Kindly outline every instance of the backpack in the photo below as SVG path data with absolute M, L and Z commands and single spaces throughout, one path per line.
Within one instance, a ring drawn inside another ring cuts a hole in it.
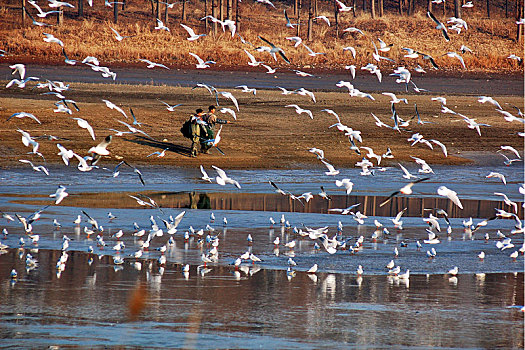
M 191 118 L 192 120 L 191 116 L 186 122 L 184 122 L 180 130 L 180 131 L 185 138 L 192 138 L 192 125 Z

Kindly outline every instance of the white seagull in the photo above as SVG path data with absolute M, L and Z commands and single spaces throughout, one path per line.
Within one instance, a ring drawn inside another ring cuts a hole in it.
M 201 37 L 205 36 L 207 34 L 202 34 L 196 35 L 192 28 L 189 27 L 181 23 L 180 25 L 187 31 L 189 36 L 187 39 L 187 40 L 192 41 L 196 40 Z
M 49 197 L 55 198 L 55 204 L 59 204 L 63 199 L 69 195 L 66 191 L 66 187 L 61 185 L 60 185 L 54 194 L 49 195 Z
M 164 68 L 169 70 L 170 68 L 164 65 L 165 64 L 156 63 L 146 59 L 140 59 L 138 60 L 148 64 L 147 67 L 147 68 L 151 68 L 149 69 L 156 67 Z
M 96 140 L 93 128 L 91 126 L 87 121 L 81 118 L 71 118 L 77 121 L 78 126 L 82 128 L 87 129 L 91 136 L 93 140 Z
M 313 115 L 311 111 L 312 110 L 304 109 L 295 104 L 289 104 L 291 105 L 286 105 L 285 108 L 289 108 L 290 107 L 295 108 L 296 113 L 299 114 L 305 113 L 306 114 L 312 119 L 313 119 Z
M 239 183 L 235 180 L 227 176 L 227 175 L 224 170 L 212 165 L 212 168 L 216 170 L 219 176 L 216 177 L 216 182 L 220 185 L 224 186 L 226 183 L 231 184 L 235 186 L 240 189 L 241 187 Z
M 190 55 L 196 59 L 197 59 L 198 63 L 196 64 L 196 68 L 199 69 L 204 69 L 210 67 L 209 63 L 210 64 L 216 64 L 216 62 L 211 60 L 205 61 L 197 55 L 193 53 L 189 52 L 189 56 Z
M 463 209 L 462 203 L 460 201 L 459 197 L 458 197 L 456 192 L 447 188 L 446 186 L 440 186 L 437 190 L 438 195 L 440 195 L 448 198 L 456 205 L 461 209 Z
M 39 124 L 41 124 L 41 123 L 33 114 L 25 112 L 19 112 L 11 115 L 7 120 L 8 122 L 11 118 L 15 117 L 16 118 L 22 118 L 27 117 L 34 120 L 35 121 Z
M 154 28 L 154 29 L 159 30 L 164 30 L 170 32 L 170 29 L 166 26 L 164 24 L 161 20 L 157 18 L 156 21 L 157 25 Z
M 106 106 L 111 109 L 113 109 L 117 111 L 127 118 L 128 118 L 127 114 L 121 108 L 115 104 L 108 100 L 104 100 L 104 99 L 101 101 L 105 102 Z

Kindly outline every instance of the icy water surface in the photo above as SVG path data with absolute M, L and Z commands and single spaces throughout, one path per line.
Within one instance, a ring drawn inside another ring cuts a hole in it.
M 514 259 L 509 256 L 523 246 L 523 233 L 514 234 L 516 220 L 492 220 L 475 231 L 462 224 L 472 216 L 473 226 L 495 215 L 494 208 L 512 211 L 494 192 L 502 192 L 518 204 L 518 217 L 523 218 L 522 198 L 517 189 L 524 179 L 521 167 L 464 166 L 451 168 L 437 167 L 430 180 L 414 185 L 414 195 L 396 197 L 382 208 L 378 205 L 392 192 L 407 184 L 395 167 L 373 177 L 359 176 L 356 169 L 342 169 L 339 178 L 350 177 L 355 185 L 349 197 L 318 169 L 248 171 L 227 169 L 227 173 L 241 183 L 242 189 L 201 182 L 199 170 L 146 167 L 142 169 L 147 185 L 143 187 L 133 173 L 124 173 L 114 179 L 109 172 L 81 174 L 71 169 L 50 169 L 50 178 L 23 168 L 1 170 L 0 211 L 25 216 L 51 203 L 33 224 L 33 231 L 41 240 L 33 245 L 20 223 L 0 219 L 0 228 L 9 230 L 0 242 L 9 246 L 0 257 L 0 331 L 3 345 L 24 348 L 54 345 L 213 348 L 339 348 L 343 347 L 384 348 L 394 345 L 406 347 L 479 348 L 523 348 L 523 254 Z M 447 234 L 447 223 L 440 217 L 439 244 L 426 244 L 428 226 L 422 219 L 432 213 L 423 209 L 442 208 L 449 213 L 451 233 Z M 330 255 L 317 240 L 301 237 L 301 233 L 326 226 L 328 238 L 334 236 L 347 247 Z M 274 193 L 268 179 L 296 195 L 311 191 L 315 198 L 306 205 Z M 150 215 L 164 232 L 152 238 L 149 248 L 139 260 L 131 257 L 146 240 L 151 228 Z M 338 215 L 328 210 L 360 203 L 355 209 L 369 216 L 360 225 L 349 215 Z M 435 193 L 442 184 L 456 191 L 464 204 L 463 211 Z M 207 235 L 219 237 L 218 257 L 204 266 L 201 256 L 212 248 Z M 186 211 L 174 235 L 168 234 L 162 220 Z M 57 207 L 49 196 L 60 183 L 71 194 Z M 128 195 L 150 195 L 162 208 L 144 208 Z M 56 270 L 64 235 L 70 238 L 64 270 Z M 393 259 L 402 272 L 410 270 L 409 279 L 389 275 L 386 264 Z M 247 250 L 260 258 L 261 262 L 244 261 L 237 269 L 232 263 Z M 82 210 L 97 220 L 104 230 L 87 235 L 84 230 L 91 229 Z M 505 173 L 508 185 L 484 177 L 491 171 Z M 112 248 L 119 242 L 113 235 L 122 229 L 125 248 L 119 252 Z M 514 246 L 501 251 L 495 243 L 507 235 Z M 404 208 L 402 229 L 394 227 L 391 219 Z M 160 248 L 170 239 L 163 266 L 159 266 Z M 317 197 L 321 185 L 332 198 L 331 202 Z M 39 261 L 36 267 L 26 267 L 27 254 Z M 135 236 L 134 221 L 146 232 L 142 237 Z M 314 263 L 319 266 L 316 274 L 305 273 Z M 96 235 L 101 234 L 107 246 L 97 245 Z M 459 274 L 455 277 L 447 272 L 457 265 Z M 16 279 L 9 278 L 12 268 L 19 272 Z M 433 247 L 437 253 L 433 259 L 426 255 Z M 376 230 L 375 219 L 387 228 Z M 193 228 L 196 233 L 185 239 L 185 233 Z M 355 243 L 361 235 L 364 241 L 358 249 Z M 296 240 L 292 250 L 283 244 Z M 122 257 L 125 262 L 116 265 L 114 258 Z M 482 250 L 487 255 L 482 261 L 477 256 Z M 356 271 L 360 264 L 365 272 L 359 276 Z M 82 224 L 72 223 L 81 214 Z M 289 225 L 279 223 L 283 214 Z M 296 265 L 289 272 L 290 257 Z M 108 211 L 118 218 L 109 220 Z M 63 226 L 53 226 L 53 218 Z

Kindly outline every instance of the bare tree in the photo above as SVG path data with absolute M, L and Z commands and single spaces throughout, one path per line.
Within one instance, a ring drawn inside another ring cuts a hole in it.
M 63 11 L 62 7 L 60 7 L 58 8 L 57 17 L 57 25 L 61 25 L 63 22 Z
M 375 0 L 370 0 L 370 10 L 372 20 L 374 17 L 375 19 Z
M 114 24 L 115 23 L 119 22 L 118 21 L 118 4 L 114 4 L 113 7 Z
M 151 5 L 151 15 L 154 16 L 155 16 L 155 9 L 154 0 L 149 0 Z
M 300 0 L 299 0 L 297 10 L 297 19 L 296 32 L 296 36 L 300 36 L 300 14 L 302 5 L 302 1 Z
M 227 19 L 231 19 L 232 15 L 231 10 L 232 12 L 232 0 L 226 0 L 226 17 Z
M 26 10 L 27 12 L 26 6 L 26 2 L 25 0 L 21 0 L 22 10 L 21 21 L 22 19 L 22 24 L 25 24 L 26 20 Z
M 205 24 L 205 28 L 206 34 L 208 31 L 208 27 L 209 25 L 208 18 L 206 18 L 208 15 L 208 0 L 204 0 L 204 10 Z
M 79 18 L 82 18 L 84 14 L 83 1 L 84 0 L 78 0 L 77 5 L 77 12 L 78 10 L 77 14 Z
M 516 0 L 516 20 L 519 21 L 524 18 L 524 4 L 523 0 Z M 519 44 L 523 39 L 523 30 L 524 26 L 522 24 L 518 24 L 517 27 L 517 31 L 516 40 Z M 523 63 L 523 61 L 520 62 Z
M 383 0 L 378 0 L 378 16 L 381 17 L 382 17 L 384 13 L 382 12 L 384 11 Z
M 236 15 L 235 19 L 236 25 L 236 31 L 239 32 L 241 27 L 241 17 L 240 8 L 239 6 L 240 0 L 236 0 L 235 11 L 236 9 Z
M 212 0 L 212 17 L 217 18 L 217 0 Z M 213 34 L 215 35 L 217 32 L 217 23 L 215 22 L 212 23 Z
M 454 0 L 454 16 L 457 18 L 461 18 L 461 0 Z
M 182 2 L 181 17 L 181 21 L 184 22 L 186 21 L 186 0 L 183 0 Z
M 490 0 L 486 0 L 486 7 L 487 13 L 487 17 L 490 18 Z
M 313 6 L 312 1 L 314 0 L 309 0 L 309 4 L 308 21 L 307 40 L 310 41 L 312 40 L 313 20 Z
M 338 20 L 339 10 L 337 2 L 334 0 L 333 0 L 334 8 L 334 19 L 335 25 L 336 37 L 339 37 L 339 22 Z

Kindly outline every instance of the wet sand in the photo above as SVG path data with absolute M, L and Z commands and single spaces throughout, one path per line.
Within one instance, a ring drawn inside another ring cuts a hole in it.
M 119 67 L 111 68 L 117 75 L 116 81 L 103 77 L 89 67 L 83 65 L 69 66 L 36 65 L 32 64 L 28 66 L 28 74 L 46 79 L 80 83 L 124 84 L 129 85 L 164 85 L 169 86 L 192 87 L 199 83 L 205 83 L 216 87 L 232 89 L 236 86 L 245 84 L 255 88 L 268 89 L 274 89 L 278 85 L 289 89 L 302 87 L 319 91 L 334 91 L 341 90 L 334 85 L 341 80 L 352 81 L 356 88 L 366 92 L 405 91 L 404 85 L 396 84 L 395 79 L 384 74 L 383 82 L 379 82 L 375 76 L 362 71 L 356 73 L 356 78 L 352 79 L 349 71 L 306 71 L 312 73 L 315 77 L 301 77 L 290 70 L 279 70 L 273 74 L 268 74 L 260 68 L 239 67 L 240 71 L 228 71 L 213 69 L 198 70 L 192 69 L 146 69 L 142 67 Z M 488 95 L 523 96 L 524 83 L 523 76 L 519 74 L 512 75 L 451 72 L 431 71 L 427 74 L 414 73 L 412 79 L 419 87 L 435 94 L 475 95 Z M 0 66 L 0 79 L 8 80 L 12 79 L 11 70 L 6 66 Z M 408 90 L 413 93 L 411 85 Z
M 189 157 L 190 140 L 184 138 L 178 129 L 195 108 L 215 104 L 215 98 L 205 90 L 166 86 L 143 86 L 73 83 L 66 95 L 77 102 L 81 111 L 71 114 L 53 113 L 55 98 L 38 90 L 2 89 L 0 97 L 0 112 L 3 118 L 20 111 L 33 113 L 42 121 L 41 126 L 28 118 L 20 119 L 14 118 L 0 126 L 0 152 L 3 166 L 19 165 L 18 160 L 25 157 L 39 164 L 44 163 L 40 157 L 24 155 L 30 150 L 22 145 L 17 128 L 27 131 L 40 143 L 40 149 L 48 164 L 56 164 L 61 162 L 57 155 L 56 142 L 82 155 L 87 154 L 87 150 L 112 133 L 109 129 L 127 130 L 118 120 L 132 123 L 132 118 L 126 119 L 119 113 L 108 109 L 101 100 L 107 99 L 122 107 L 127 114 L 131 106 L 142 128 L 151 138 L 146 138 L 138 134 L 115 137 L 108 149 L 112 152 L 98 165 L 112 167 L 123 159 L 136 164 L 195 167 L 200 164 L 231 168 L 291 168 L 317 166 L 320 162 L 307 150 L 312 147 L 323 148 L 327 159 L 337 167 L 350 167 L 363 157 L 351 150 L 348 138 L 331 126 L 337 121 L 334 117 L 320 110 L 329 108 L 338 113 L 343 124 L 361 132 L 363 142 L 357 145 L 372 147 L 376 153 L 383 154 L 390 148 L 395 159 L 383 159 L 381 165 L 394 165 L 398 162 L 412 162 L 411 156 L 417 156 L 432 164 L 463 164 L 471 161 L 472 154 L 489 154 L 493 165 L 504 161 L 496 152 L 502 144 L 510 145 L 518 149 L 522 149 L 523 139 L 516 134 L 524 127 L 518 122 L 509 123 L 489 104 L 479 104 L 475 96 L 438 94 L 404 95 L 402 86 L 396 84 L 398 97 L 406 97 L 410 103 L 396 105 L 398 115 L 405 120 L 415 116 L 415 103 L 423 120 L 432 123 L 418 124 L 414 118 L 407 129 L 400 132 L 375 126 L 371 112 L 388 125 L 393 125 L 388 97 L 373 92 L 375 100 L 351 98 L 344 92 L 316 92 L 317 103 L 313 103 L 310 98 L 297 95 L 282 95 L 276 90 L 259 90 L 256 96 L 228 88 L 238 98 L 240 109 L 235 122 L 229 115 L 218 113 L 219 117 L 233 121 L 222 129 L 220 147 L 224 155 L 213 149 L 209 155 L 200 155 L 196 160 Z M 440 104 L 429 99 L 438 95 L 447 96 L 449 108 L 492 126 L 481 126 L 482 138 L 459 117 L 440 113 Z M 449 155 L 446 159 L 436 144 L 433 151 L 421 144 L 411 147 L 407 139 L 414 133 L 420 133 L 427 139 L 437 139 L 447 146 Z M 523 99 L 518 93 L 514 96 L 495 96 L 501 105 L 510 112 L 516 113 L 507 103 L 519 106 Z M 78 128 L 72 117 L 79 117 L 87 120 L 93 126 L 98 140 L 93 141 L 85 129 Z M 296 114 L 293 108 L 284 108 L 289 103 L 313 110 L 314 119 Z M 182 103 L 174 112 L 167 112 L 159 98 L 171 104 Z M 230 101 L 220 97 L 220 107 L 234 108 Z M 166 157 L 147 156 L 167 148 Z M 58 140 L 48 140 L 46 135 L 58 136 Z

